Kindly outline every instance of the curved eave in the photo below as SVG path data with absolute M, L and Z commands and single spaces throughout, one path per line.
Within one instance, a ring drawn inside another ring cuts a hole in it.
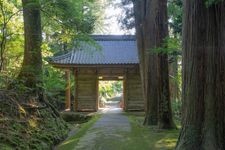
M 140 66 L 139 65 L 138 63 L 122 64 L 68 64 L 52 63 L 50 61 L 50 64 L 57 68 L 131 68 L 136 66 Z

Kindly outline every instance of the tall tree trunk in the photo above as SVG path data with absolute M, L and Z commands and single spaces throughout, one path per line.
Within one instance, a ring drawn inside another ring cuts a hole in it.
M 21 71 L 18 77 L 18 79 L 22 80 L 25 85 L 27 87 L 36 89 L 41 82 L 42 80 L 42 59 L 41 50 L 42 36 L 41 25 L 40 8 L 39 1 L 37 0 L 22 0 L 23 9 L 25 40 L 25 44 L 24 57 Z
M 178 150 L 221 150 L 225 149 L 225 97 L 225 31 L 225 2 L 220 2 L 207 7 L 206 8 L 205 1 L 201 0 L 185 0 L 183 35 L 183 92 L 182 96 L 183 104 L 183 113 L 182 128 L 176 148 Z
M 139 50 L 140 68 L 142 80 L 144 92 L 144 96 L 146 104 L 146 115 L 144 125 L 156 125 L 158 124 L 160 128 L 173 128 L 174 126 L 172 119 L 172 116 L 170 102 L 169 86 L 168 73 L 168 63 L 167 54 L 158 53 L 154 53 L 154 49 L 158 47 L 162 47 L 164 40 L 168 35 L 167 12 L 167 0 L 160 0 L 162 1 L 154 0 L 135 0 L 134 5 L 135 17 L 138 47 Z
M 150 33 L 146 31 L 145 23 L 147 18 L 146 15 L 146 11 L 150 8 L 146 6 L 147 2 L 146 0 L 134 0 L 134 8 L 135 16 L 136 32 L 137 42 L 139 55 L 140 65 L 140 72 L 142 81 L 143 93 L 144 97 L 145 105 L 146 116 L 144 124 L 149 125 L 157 125 L 158 119 L 158 101 L 157 88 L 153 88 L 149 89 L 150 86 L 155 87 L 157 87 L 157 83 L 155 79 L 156 75 L 155 77 L 151 76 L 150 75 L 150 79 L 149 80 L 149 75 L 154 72 L 153 68 L 157 69 L 156 68 L 156 60 L 152 63 L 148 63 L 150 62 L 149 57 L 153 58 L 151 59 L 156 59 L 156 56 L 150 53 L 146 48 L 149 38 Z M 152 71 L 151 73 L 148 71 Z M 148 69 L 151 68 L 153 69 Z
M 175 128 L 175 125 L 172 118 L 172 112 L 170 98 L 169 81 L 168 64 L 168 58 L 167 54 L 159 54 L 158 58 L 159 64 L 159 85 L 159 94 L 158 107 L 159 105 L 158 112 L 158 124 L 159 128 L 164 129 L 170 129 Z
M 0 11 L 1 15 L 0 15 L 2 20 L 1 21 L 2 23 L 1 24 L 0 35 L 1 33 L 0 38 L 0 73 L 5 70 L 5 60 L 6 62 L 5 53 L 6 49 L 7 35 L 7 24 L 6 11 L 4 10 L 4 6 L 2 1 L 0 1 Z
M 159 94 L 158 103 L 158 124 L 159 128 L 168 129 L 173 128 L 176 126 L 175 125 L 172 118 L 172 113 L 170 99 L 169 82 L 168 61 L 168 56 L 166 53 L 160 52 L 157 57 L 158 61 L 157 73 L 158 75 L 158 90 Z M 152 31 L 149 32 L 152 33 L 152 40 L 154 41 L 153 45 L 156 47 L 163 47 L 162 43 L 163 44 L 165 44 L 165 40 L 168 36 L 168 26 L 167 5 L 167 0 L 154 0 L 156 1 L 149 5 L 153 7 L 150 8 L 149 15 L 153 16 L 149 23 L 149 25 L 153 23 L 151 22 L 155 22 L 153 25 Z M 154 40 L 155 37 L 155 42 Z
M 173 62 L 169 63 L 169 77 L 170 75 L 169 79 L 170 89 L 170 94 L 171 100 L 180 100 L 180 97 L 179 84 L 177 80 L 179 79 L 177 79 L 178 73 L 178 56 L 173 56 L 174 58 L 173 57 Z

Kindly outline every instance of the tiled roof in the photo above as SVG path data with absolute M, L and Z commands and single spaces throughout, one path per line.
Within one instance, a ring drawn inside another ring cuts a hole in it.
M 89 44 L 81 44 L 82 46 L 78 49 L 74 49 L 68 53 L 60 56 L 54 57 L 51 59 L 51 63 L 54 64 L 85 65 L 105 65 L 110 64 L 114 65 L 119 64 L 138 64 L 139 62 L 137 49 L 135 37 L 133 36 L 127 36 L 107 35 L 93 35 L 92 37 L 94 38 L 97 43 L 98 46 L 94 46 Z M 99 46 L 101 47 L 99 48 L 95 48 Z

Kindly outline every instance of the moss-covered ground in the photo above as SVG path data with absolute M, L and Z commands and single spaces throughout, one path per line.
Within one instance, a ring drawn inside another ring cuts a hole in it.
M 95 150 L 95 148 L 95 147 L 99 147 L 96 150 L 103 150 L 100 145 L 109 145 L 109 146 L 108 150 L 162 150 L 173 150 L 176 144 L 177 138 L 178 138 L 179 130 L 180 127 L 178 125 L 178 129 L 170 130 L 160 130 L 153 126 L 150 127 L 142 126 L 144 119 L 143 113 L 139 114 L 140 113 L 125 113 L 129 120 L 131 125 L 131 131 L 129 132 L 119 132 L 115 134 L 117 134 L 124 138 L 123 140 L 112 140 L 114 139 L 109 140 L 102 135 L 97 136 L 97 138 L 102 138 L 100 139 L 96 139 L 96 142 L 99 142 L 92 145 L 90 143 L 90 148 L 91 150 Z M 61 144 L 58 148 L 58 150 L 71 150 L 76 149 L 76 147 L 80 139 L 86 134 L 87 134 L 87 130 L 98 120 L 99 116 L 97 117 L 92 119 L 89 122 L 82 125 L 78 132 L 73 136 L 72 136 Z
M 68 125 L 61 117 L 57 116 L 57 114 L 53 108 L 48 106 L 44 105 L 46 103 L 36 101 L 26 100 L 28 98 L 24 98 L 23 95 L 18 95 L 18 92 L 8 91 L 0 91 L 0 149 L 3 150 L 51 150 L 56 144 L 65 139 L 68 133 L 69 129 Z
M 93 116 L 88 122 L 81 124 L 78 128 L 75 124 L 71 125 L 75 127 L 71 130 L 74 130 L 74 134 L 73 134 L 60 144 L 55 148 L 58 150 L 70 150 L 74 149 L 74 148 L 77 144 L 79 141 L 79 140 L 87 131 L 100 117 L 100 115 L 97 115 Z
M 93 117 L 86 123 L 75 127 L 76 122 L 69 125 L 60 117 L 58 115 L 52 107 L 46 106 L 41 102 L 29 100 L 25 101 L 23 96 L 16 94 L 16 92 L 0 91 L 0 150 L 47 150 L 54 149 L 59 142 L 66 138 L 71 127 L 78 128 L 74 133 L 57 147 L 58 150 L 70 150 L 74 149 L 87 132 L 102 115 L 97 115 Z M 118 130 L 112 132 L 115 136 L 122 137 L 122 140 L 114 140 L 113 136 L 107 140 L 105 137 L 104 132 L 99 132 L 100 135 L 96 136 L 97 140 L 89 147 L 95 150 L 104 150 L 106 149 L 96 149 L 92 146 L 98 145 L 96 147 L 101 148 L 101 143 L 105 146 L 110 146 L 107 150 L 170 150 L 174 149 L 178 137 L 179 129 L 169 130 L 160 130 L 155 127 L 147 127 L 142 125 L 144 118 L 144 114 L 135 112 L 133 113 L 123 113 L 120 115 L 125 115 L 129 120 L 131 128 L 128 132 L 122 132 Z M 63 116 L 69 120 L 74 120 L 78 116 L 70 113 Z M 82 114 L 77 118 L 83 118 Z M 103 128 L 99 127 L 97 130 L 101 130 Z M 84 117 L 83 123 L 86 119 Z
M 178 129 L 170 130 L 160 130 L 153 126 L 149 127 L 143 126 L 144 117 L 141 114 L 140 116 L 132 114 L 127 114 L 131 123 L 132 129 L 132 130 L 127 136 L 128 138 L 125 144 L 120 148 L 125 150 L 126 148 L 130 150 L 172 150 L 174 149 L 178 138 L 179 132 L 179 126 L 178 124 Z

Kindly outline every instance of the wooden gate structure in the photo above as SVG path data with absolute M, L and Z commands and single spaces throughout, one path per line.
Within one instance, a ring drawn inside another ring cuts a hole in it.
M 75 48 L 68 53 L 60 56 L 53 57 L 50 62 L 54 67 L 60 68 L 66 70 L 67 83 L 66 94 L 66 108 L 69 109 L 71 108 L 70 89 L 70 74 L 74 75 L 75 79 L 75 94 L 74 98 L 72 102 L 75 111 L 98 111 L 98 80 L 123 80 L 123 93 L 124 109 L 125 111 L 136 110 L 144 110 L 144 103 L 139 70 L 139 62 L 135 36 L 103 35 L 92 35 L 93 39 L 98 43 L 95 45 L 86 44 L 85 41 L 79 48 Z

